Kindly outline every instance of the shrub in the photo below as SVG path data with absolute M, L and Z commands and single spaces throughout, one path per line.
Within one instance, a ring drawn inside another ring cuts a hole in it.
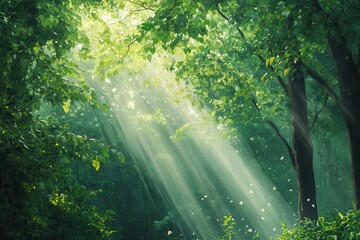
M 345 240 L 360 239 L 360 210 L 356 211 L 352 210 L 344 214 L 339 212 L 338 212 L 337 216 L 325 218 L 326 217 L 319 217 L 317 221 L 314 222 L 309 220 L 302 221 L 299 226 L 290 229 L 285 226 L 281 227 L 283 228 L 282 234 L 275 239 L 279 240 L 292 239 L 296 239 L 307 240 L 305 239 L 327 240 L 331 239 L 338 240 Z

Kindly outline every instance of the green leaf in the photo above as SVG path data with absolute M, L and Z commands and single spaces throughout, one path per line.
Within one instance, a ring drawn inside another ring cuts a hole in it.
M 96 171 L 98 171 L 100 167 L 100 162 L 96 160 L 92 160 L 92 164 Z
M 68 113 L 70 109 L 71 99 L 66 100 L 68 101 L 64 101 L 62 106 L 65 113 Z
M 187 47 L 183 49 L 183 52 L 186 54 L 191 53 L 192 50 L 190 50 L 192 49 Z
M 104 158 L 108 159 L 110 156 L 107 148 L 103 149 L 103 153 L 102 151 Z
M 104 111 L 107 112 L 109 109 L 108 105 L 106 103 L 102 103 L 101 106 Z
M 152 61 L 152 57 L 153 55 L 149 53 L 146 55 L 146 59 L 150 62 Z
M 120 154 L 119 157 L 119 161 L 121 164 L 125 163 L 125 156 L 122 154 Z
M 292 68 L 286 68 L 284 71 L 284 75 L 286 76 L 291 69 Z
M 266 67 L 267 67 L 271 66 L 275 58 L 276 57 L 272 57 L 266 60 Z

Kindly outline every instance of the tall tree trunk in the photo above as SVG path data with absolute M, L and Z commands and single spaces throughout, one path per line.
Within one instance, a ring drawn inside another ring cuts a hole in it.
M 304 75 L 299 66 L 295 66 L 294 71 L 289 76 L 289 95 L 292 106 L 293 145 L 294 151 L 294 163 L 297 175 L 298 191 L 298 201 L 299 221 L 307 218 L 311 220 L 316 220 L 318 216 L 316 197 L 316 189 L 313 165 L 313 148 L 308 120 L 308 110 Z
M 345 115 L 345 120 L 347 128 L 349 140 L 351 157 L 352 175 L 353 182 L 354 202 L 354 209 L 360 209 L 360 123 L 360 110 L 359 106 L 360 100 L 358 96 L 355 101 L 347 102 L 348 109 L 352 109 L 352 113 L 351 117 Z
M 350 51 L 347 47 L 346 39 L 340 36 L 336 38 L 329 33 L 327 37 L 328 44 L 335 62 L 338 74 L 338 83 L 340 91 L 341 106 L 341 110 L 346 124 L 349 140 L 351 157 L 352 173 L 354 196 L 354 209 L 360 209 L 360 106 L 359 108 L 360 100 L 360 53 L 357 65 L 355 62 Z

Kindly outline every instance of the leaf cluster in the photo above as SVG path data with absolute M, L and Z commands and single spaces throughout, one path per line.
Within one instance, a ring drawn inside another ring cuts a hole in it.
M 0 239 L 79 239 L 97 236 L 101 238 L 107 223 L 104 219 L 109 218 L 110 214 L 100 211 L 91 204 L 88 197 L 92 197 L 90 188 L 85 188 L 77 182 L 71 166 L 78 160 L 83 161 L 91 167 L 92 158 L 103 163 L 109 156 L 109 149 L 85 135 L 76 134 L 69 129 L 69 122 L 65 123 L 54 120 L 62 118 L 64 113 L 73 111 L 75 102 L 96 106 L 95 94 L 86 84 L 79 68 L 70 56 L 70 50 L 81 43 L 86 50 L 87 38 L 79 29 L 81 19 L 79 13 L 84 3 L 76 1 L 66 1 L 55 3 L 40 0 L 28 1 L 17 0 L 15 1 L 1 1 L 0 6 L 0 53 L 2 60 L 0 66 L 0 123 L 0 197 Z M 44 105 L 55 106 L 59 111 L 44 111 Z
M 318 240 L 327 239 L 359 239 L 360 235 L 360 212 L 352 210 L 346 213 L 338 212 L 337 216 L 325 218 L 321 217 L 315 222 L 307 220 L 301 222 L 299 226 L 290 229 L 284 226 L 282 234 L 275 239 L 283 240 L 288 239 L 320 239 Z

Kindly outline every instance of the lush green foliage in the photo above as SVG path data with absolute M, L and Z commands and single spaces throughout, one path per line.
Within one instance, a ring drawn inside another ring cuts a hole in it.
M 0 28 L 2 33 L 0 39 L 1 66 L 0 127 L 0 179 L 1 183 L 0 196 L 0 238 L 5 239 L 74 239 L 107 238 L 109 231 L 106 225 L 110 217 L 109 212 L 101 211 L 91 202 L 98 189 L 85 187 L 76 180 L 72 166 L 79 161 L 90 166 L 95 162 L 97 167 L 109 157 L 108 150 L 99 140 L 91 139 L 86 135 L 70 129 L 71 120 L 60 121 L 67 114 L 75 111 L 75 106 L 88 107 L 97 105 L 94 92 L 85 85 L 84 78 L 80 75 L 77 67 L 70 57 L 70 50 L 80 43 L 86 46 L 87 39 L 78 28 L 81 21 L 79 14 L 74 10 L 79 8 L 84 4 L 74 1 L 66 1 L 56 4 L 45 1 L 22 1 L 2 1 L 0 5 Z
M 336 217 L 321 217 L 315 222 L 310 221 L 306 220 L 300 223 L 300 226 L 292 228 L 283 227 L 283 231 L 281 235 L 276 238 L 280 240 L 295 239 L 317 239 L 321 240 L 336 239 L 345 239 L 354 240 L 360 238 L 360 210 L 356 211 L 350 211 L 344 214 L 339 212 Z
M 287 80 L 297 61 L 304 63 L 301 69 L 305 74 L 310 67 L 320 73 L 332 87 L 336 86 L 336 71 L 325 41 L 327 34 L 336 35 L 340 31 L 347 40 L 348 48 L 356 55 L 359 36 L 359 3 L 352 1 L 319 1 L 331 16 L 324 21 L 314 10 L 309 0 L 306 5 L 295 1 L 265 1 L 260 4 L 255 1 L 169 1 L 71 1 L 53 2 L 45 0 L 5 0 L 0 3 L 0 187 L 0 239 L 137 239 L 142 238 L 165 239 L 177 239 L 179 235 L 169 234 L 168 228 L 180 233 L 176 220 L 163 203 L 156 186 L 150 184 L 145 188 L 142 181 L 148 181 L 148 175 L 139 180 L 136 168 L 126 149 L 107 137 L 103 123 L 114 124 L 111 114 L 104 113 L 109 107 L 98 100 L 94 90 L 87 85 L 89 79 L 107 80 L 112 76 L 126 72 L 125 78 L 142 72 L 146 65 L 145 59 L 150 62 L 155 54 L 166 62 L 168 69 L 175 72 L 179 81 L 184 81 L 192 87 L 195 94 L 187 94 L 199 108 L 208 108 L 219 125 L 228 129 L 229 140 L 241 150 L 241 142 L 248 142 L 264 170 L 272 179 L 276 190 L 282 193 L 288 201 L 295 203 L 295 181 L 286 150 L 266 121 L 273 121 L 288 143 L 291 139 L 289 109 L 286 88 L 279 79 Z M 327 101 L 327 93 L 306 74 L 310 122 L 314 136 L 325 142 L 341 134 L 344 128 L 333 101 Z M 327 239 L 332 237 L 356 239 L 359 228 L 359 212 L 350 212 L 332 219 L 319 218 L 317 224 L 305 222 L 297 228 L 285 229 L 280 239 Z M 226 216 L 223 226 L 225 230 L 223 239 L 232 239 L 236 226 L 231 216 Z M 160 110 L 149 118 L 165 121 Z M 149 190 L 156 204 L 145 200 Z M 343 178 L 335 172 L 333 181 Z M 344 167 L 341 165 L 334 165 L 332 171 Z M 322 163 L 326 163 L 323 156 L 319 154 Z M 182 128 L 175 133 L 180 137 Z M 334 26 L 334 18 L 339 24 Z
M 327 107 L 333 108 L 334 101 L 327 101 L 329 93 L 339 103 L 332 91 L 331 86 L 336 89 L 337 69 L 327 45 L 330 36 L 339 39 L 346 39 L 346 48 L 350 49 L 349 54 L 355 57 L 357 53 L 359 17 L 354 9 L 359 9 L 359 4 L 349 0 L 340 8 L 340 1 L 331 1 L 331 4 L 320 1 L 309 1 L 305 4 L 294 1 L 266 1 L 259 4 L 253 1 L 242 2 L 236 1 L 184 1 L 163 1 L 153 8 L 159 9 L 142 25 L 140 37 L 146 45 L 147 49 L 157 49 L 156 46 L 173 51 L 178 47 L 187 55 L 182 64 L 169 66 L 178 72 L 180 79 L 187 81 L 194 85 L 196 93 L 206 107 L 210 107 L 214 117 L 221 123 L 235 128 L 234 135 L 245 132 L 244 126 L 252 125 L 253 129 L 265 128 L 264 124 L 269 123 L 278 136 L 282 137 L 281 143 L 285 143 L 290 157 L 297 150 L 291 144 L 289 130 L 296 121 L 291 122 L 289 115 L 289 103 L 295 99 L 289 95 L 290 80 L 295 71 L 303 76 L 307 86 L 308 98 L 304 100 L 309 105 L 309 111 L 300 115 L 310 122 L 310 130 L 316 129 L 320 136 L 336 134 L 339 128 L 335 128 L 342 121 L 319 114 Z M 322 89 L 318 83 L 327 86 Z M 292 156 L 299 156 L 305 153 L 299 153 Z M 307 138 L 311 146 L 311 137 Z M 251 136 L 250 139 L 260 140 Z M 320 126 L 315 123 L 326 124 Z

